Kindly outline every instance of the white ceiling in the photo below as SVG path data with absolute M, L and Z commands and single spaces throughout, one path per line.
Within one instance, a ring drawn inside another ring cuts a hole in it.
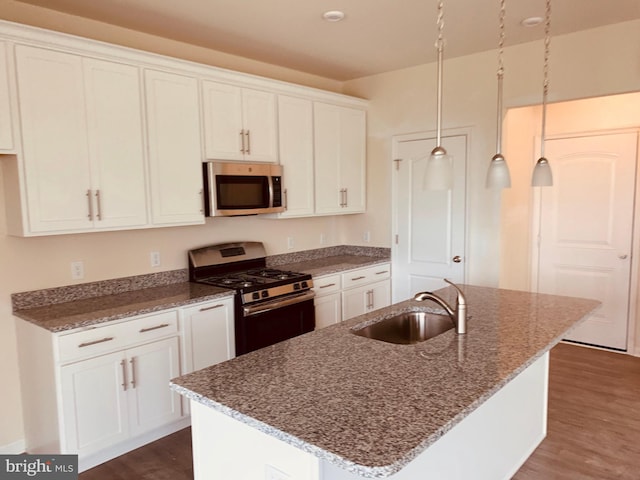
M 437 0 L 17 0 L 23 2 L 144 32 L 341 81 L 434 61 L 435 55 Z M 444 0 L 444 14 L 445 58 L 469 54 L 497 48 L 499 0 Z M 640 18 L 640 0 L 552 0 L 552 36 Z M 543 38 L 544 27 L 526 28 L 518 24 L 524 17 L 544 16 L 545 0 L 507 0 L 506 46 Z M 328 10 L 343 10 L 346 16 L 342 22 L 332 23 L 322 21 L 322 13 Z

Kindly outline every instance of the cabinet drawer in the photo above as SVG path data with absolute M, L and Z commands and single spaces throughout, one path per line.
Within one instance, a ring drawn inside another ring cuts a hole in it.
M 126 326 L 127 344 L 139 343 L 173 334 L 177 335 L 178 329 L 178 310 L 172 310 L 155 314 L 137 318 L 124 323 Z
M 59 337 L 58 342 L 60 362 L 66 362 L 72 360 L 93 356 L 112 351 L 126 347 L 126 329 L 124 323 L 119 323 L 94 328 L 87 330 Z
M 344 289 L 358 286 L 373 282 L 390 278 L 390 264 L 386 263 L 360 269 L 349 271 L 342 274 L 342 284 Z
M 333 275 L 329 275 L 313 278 L 314 285 L 313 290 L 317 296 L 321 296 L 340 291 L 341 289 L 341 274 L 335 274 Z
M 62 363 L 83 358 L 87 358 L 109 352 L 127 348 L 130 346 L 172 334 L 177 334 L 178 330 L 177 310 L 169 311 L 137 318 L 127 321 L 105 325 L 71 334 L 60 336 L 58 340 L 59 359 Z

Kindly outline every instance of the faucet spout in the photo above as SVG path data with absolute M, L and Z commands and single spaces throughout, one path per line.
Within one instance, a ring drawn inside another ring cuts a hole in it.
M 420 292 L 414 295 L 414 300 L 419 301 L 431 300 L 441 306 L 448 314 L 452 319 L 456 328 L 456 334 L 466 334 L 466 322 L 467 318 L 466 311 L 466 299 L 461 289 L 447 278 L 443 280 L 455 288 L 457 292 L 457 296 L 455 309 L 453 309 L 439 296 L 431 292 Z

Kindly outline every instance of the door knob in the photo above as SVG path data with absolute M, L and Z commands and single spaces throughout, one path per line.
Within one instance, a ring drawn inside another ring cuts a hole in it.
M 460 263 L 462 260 L 461 256 L 457 255 L 453 257 L 452 261 L 455 263 Z

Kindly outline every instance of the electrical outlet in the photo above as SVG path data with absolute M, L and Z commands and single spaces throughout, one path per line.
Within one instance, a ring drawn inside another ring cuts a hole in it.
M 265 468 L 265 480 L 289 480 L 291 479 L 290 475 L 289 475 L 274 467 L 266 463 Z
M 365 231 L 363 235 L 363 241 L 367 243 L 369 243 L 371 239 L 370 231 Z
M 71 262 L 71 278 L 75 280 L 83 279 L 84 277 L 84 266 L 82 261 L 75 261 Z
M 326 243 L 326 235 L 325 233 L 321 233 L 320 236 L 320 245 L 325 245 Z
M 293 249 L 294 247 L 294 238 L 292 237 L 287 237 L 287 248 L 289 249 Z
M 151 267 L 159 267 L 161 263 L 160 256 L 160 252 L 156 251 L 152 251 L 151 253 L 150 251 L 150 261 Z

